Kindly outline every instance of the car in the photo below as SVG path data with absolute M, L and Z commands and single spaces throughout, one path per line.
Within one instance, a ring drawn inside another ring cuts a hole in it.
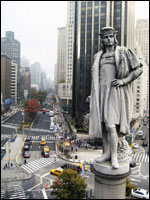
M 45 157 L 47 158 L 51 156 L 50 155 L 49 151 L 42 151 L 41 154 Z
M 82 167 L 83 163 L 77 162 L 78 163 L 74 163 L 80 166 L 80 167 L 82 171 Z M 88 170 L 88 166 L 86 164 L 85 167 L 85 171 Z
M 139 135 L 136 135 L 135 138 L 135 140 L 139 140 L 140 139 Z
M 141 140 L 145 140 L 146 138 L 146 136 L 144 134 L 141 138 Z
M 30 149 L 29 145 L 27 145 L 25 144 L 23 149 L 27 151 Z
M 46 113 L 46 108 L 43 108 L 42 111 L 44 113 Z
M 140 130 L 138 133 L 139 136 L 142 136 L 143 134 L 142 130 L 141 132 Z
M 50 151 L 49 146 L 44 146 L 43 149 L 43 151 L 49 152 Z
M 63 170 L 62 168 L 58 168 L 56 169 L 52 169 L 48 172 L 50 172 L 50 174 L 57 175 L 58 176 L 62 174 Z
M 139 148 L 139 145 L 137 143 L 133 143 L 133 148 L 135 149 Z
M 30 158 L 30 154 L 29 151 L 23 151 L 23 153 L 22 153 L 24 158 Z
M 130 165 L 131 168 L 136 166 L 136 164 L 133 160 L 132 162 L 131 160 Z
M 32 144 L 32 140 L 30 138 L 26 138 L 25 143 L 25 144 L 30 145 Z
M 46 145 L 46 140 L 45 139 L 41 139 L 40 145 L 41 144 L 42 145 Z
M 149 192 L 147 190 L 139 188 L 135 189 L 132 189 L 131 192 L 131 196 L 144 199 L 145 197 L 145 199 L 149 199 Z
M 148 142 L 147 141 L 143 141 L 142 146 L 148 146 Z

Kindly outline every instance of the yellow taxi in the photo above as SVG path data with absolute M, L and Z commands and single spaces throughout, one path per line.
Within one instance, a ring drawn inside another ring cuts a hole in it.
M 49 152 L 50 151 L 49 146 L 44 146 L 43 149 L 43 151 L 45 151 Z
M 48 172 L 50 172 L 50 174 L 57 175 L 58 176 L 62 174 L 63 170 L 64 169 L 58 168 L 56 169 L 52 169 Z
M 82 165 L 84 164 L 80 163 L 74 163 L 77 164 L 80 166 L 81 170 L 82 169 Z M 85 171 L 88 170 L 88 166 L 87 165 L 83 165 L 85 166 Z
M 41 139 L 40 145 L 41 144 L 42 145 L 46 145 L 46 140 L 45 139 Z

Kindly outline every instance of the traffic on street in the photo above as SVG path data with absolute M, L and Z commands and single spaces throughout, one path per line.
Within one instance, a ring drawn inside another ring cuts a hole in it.
M 98 151 L 102 152 L 102 149 L 98 150 L 90 149 L 91 148 L 89 144 L 87 146 L 86 140 L 77 140 L 77 137 L 72 137 L 72 134 L 66 122 L 62 111 L 59 106 L 52 106 L 50 102 L 51 102 L 49 95 L 43 104 L 44 109 L 44 113 L 42 108 L 37 114 L 33 122 L 31 127 L 27 127 L 21 128 L 22 121 L 24 120 L 22 113 L 24 109 L 23 107 L 16 109 L 15 110 L 12 115 L 8 115 L 8 117 L 4 120 L 2 120 L 1 129 L 1 147 L 7 148 L 7 144 L 9 140 L 18 135 L 22 136 L 24 141 L 22 147 L 19 151 L 17 157 L 17 163 L 20 169 L 27 173 L 31 175 L 31 179 L 27 181 L 30 183 L 28 185 L 26 180 L 15 182 L 14 188 L 12 184 L 8 184 L 9 187 L 12 188 L 12 192 L 16 195 L 15 190 L 16 192 L 15 185 L 20 188 L 20 194 L 22 194 L 22 197 L 37 197 L 34 191 L 37 190 L 42 191 L 37 195 L 46 195 L 46 197 L 50 197 L 48 191 L 42 192 L 46 184 L 50 187 L 56 179 L 57 175 L 63 170 L 62 166 L 67 164 L 70 159 L 68 161 L 64 156 L 64 151 L 68 152 L 72 161 L 81 162 L 83 161 L 76 158 L 80 155 L 83 151 L 85 156 L 87 150 L 87 154 L 88 153 L 84 160 L 87 164 L 87 169 L 84 175 L 86 179 L 87 187 L 89 196 L 92 196 L 94 188 L 94 176 L 90 169 L 90 164 L 93 157 L 90 159 L 88 151 Z M 149 118 L 146 123 L 141 120 L 139 128 L 133 137 L 132 158 L 132 163 L 130 164 L 131 172 L 129 178 L 131 183 L 139 188 L 142 188 L 148 190 L 149 182 Z M 2 197 L 10 197 L 8 194 L 6 184 L 2 183 Z M 70 144 L 68 147 L 63 145 L 66 143 Z M 142 144 L 147 141 L 147 146 Z M 73 158 L 75 154 L 76 159 Z

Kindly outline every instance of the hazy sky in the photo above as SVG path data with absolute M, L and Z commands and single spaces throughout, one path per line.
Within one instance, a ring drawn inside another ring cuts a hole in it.
M 37 61 L 41 62 L 41 68 L 46 71 L 48 76 L 53 80 L 54 78 L 54 66 L 57 61 L 57 28 L 61 27 L 66 25 L 67 15 L 67 1 L 1 1 L 1 37 L 5 37 L 5 31 L 12 31 L 15 33 L 15 37 L 21 44 L 21 56 L 23 55 L 30 60 L 30 64 Z M 136 12 L 136 18 L 148 18 L 149 14 L 149 1 L 137 1 Z

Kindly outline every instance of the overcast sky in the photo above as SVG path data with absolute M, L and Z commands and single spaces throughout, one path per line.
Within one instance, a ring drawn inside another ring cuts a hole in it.
M 21 44 L 21 54 L 29 59 L 31 65 L 34 62 L 39 61 L 41 64 L 41 68 L 46 71 L 48 76 L 53 80 L 54 78 L 54 66 L 57 61 L 57 28 L 61 27 L 66 25 L 67 15 L 67 1 L 1 1 L 1 37 L 5 37 L 5 31 L 12 31 L 15 33 L 15 37 Z M 137 5 L 136 8 L 136 18 L 148 18 L 149 14 L 149 1 L 136 1 Z

